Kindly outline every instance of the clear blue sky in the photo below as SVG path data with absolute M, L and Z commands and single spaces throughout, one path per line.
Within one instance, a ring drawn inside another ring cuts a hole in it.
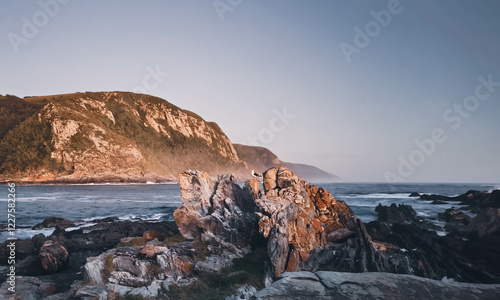
M 387 26 L 379 26 L 380 30 L 348 63 L 340 47 L 343 42 L 354 46 L 355 26 L 361 28 L 375 20 L 370 11 L 388 10 L 388 1 L 244 1 L 219 15 L 212 1 L 78 1 L 74 0 L 60 6 L 56 13 L 44 20 L 43 9 L 37 1 L 0 1 L 0 94 L 44 95 L 82 91 L 130 91 L 142 84 L 148 66 L 170 73 L 149 94 L 161 97 L 183 108 L 194 111 L 209 121 L 216 121 L 233 142 L 248 143 L 250 138 L 274 128 L 273 138 L 259 142 L 275 152 L 282 160 L 312 164 L 338 175 L 347 181 L 385 181 L 384 173 L 390 172 L 410 182 L 500 182 L 500 86 L 475 107 L 458 127 L 457 112 L 449 113 L 447 123 L 442 114 L 475 93 L 479 75 L 500 83 L 500 1 L 401 1 Z M 441 128 L 447 138 L 410 173 L 398 172 L 399 155 L 407 159 L 418 148 L 413 141 L 430 138 L 435 128 Z M 277 122 L 269 126 L 275 115 L 272 109 L 285 109 L 295 116 L 284 128 Z M 31 23 L 38 16 L 38 33 L 23 36 L 24 17 Z M 25 38 L 15 52 L 11 42 L 13 36 Z

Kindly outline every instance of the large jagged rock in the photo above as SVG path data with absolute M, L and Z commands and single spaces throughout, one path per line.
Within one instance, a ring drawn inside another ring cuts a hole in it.
M 273 299 L 306 300 L 315 299 L 373 299 L 396 300 L 405 299 L 409 300 L 432 299 L 440 300 L 445 299 L 469 300 L 474 299 L 500 299 L 500 285 L 457 283 L 450 280 L 437 281 L 414 276 L 383 273 L 348 273 L 320 271 L 315 273 L 303 272 L 283 273 L 276 282 L 257 292 L 253 296 L 256 300 Z
M 277 278 L 283 271 L 295 271 L 300 269 L 300 264 L 308 259 L 314 247 L 326 247 L 328 233 L 346 227 L 354 222 L 354 216 L 348 206 L 342 201 L 336 201 L 333 196 L 324 189 L 308 184 L 284 167 L 276 167 L 266 171 L 263 176 L 264 190 L 261 197 L 254 200 L 259 210 L 257 214 L 259 221 L 259 231 L 268 241 L 268 250 L 271 262 L 273 275 Z
M 357 272 L 381 270 L 384 262 L 361 221 L 357 220 L 345 202 L 337 200 L 323 188 L 308 184 L 285 167 L 275 167 L 264 172 L 263 180 L 264 190 L 260 190 L 258 181 L 254 179 L 247 181 L 243 189 L 226 177 L 215 179 L 203 172 L 195 171 L 188 171 L 179 175 L 183 205 L 173 214 L 180 231 L 185 238 L 193 240 L 197 252 L 208 257 L 196 263 L 195 269 L 207 271 L 218 271 L 231 264 L 232 259 L 241 257 L 250 250 L 250 244 L 255 235 L 253 231 L 255 224 L 260 234 L 267 240 L 271 277 L 276 278 L 285 271 L 317 270 L 325 265 L 334 264 L 339 270 Z
M 68 262 L 69 256 L 67 249 L 63 245 L 56 241 L 48 240 L 42 245 L 39 254 L 42 266 L 42 267 L 46 272 L 51 273 L 55 273 L 62 269 Z
M 208 258 L 197 263 L 196 269 L 211 271 L 218 271 L 225 267 L 229 266 L 234 258 L 241 258 L 250 251 L 250 241 L 253 235 L 253 230 L 255 222 L 255 210 L 254 197 L 259 194 L 255 190 L 255 183 L 249 182 L 246 188 L 242 188 L 231 180 L 230 176 L 222 176 L 217 180 L 206 173 L 198 171 L 187 171 L 179 175 L 183 205 L 174 212 L 174 218 L 183 237 L 190 240 L 202 241 L 201 248 L 206 248 Z M 195 245 L 200 245 L 199 241 Z

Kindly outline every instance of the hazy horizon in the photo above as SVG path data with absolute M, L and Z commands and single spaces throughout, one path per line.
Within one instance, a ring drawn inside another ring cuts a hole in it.
M 234 143 L 253 144 L 268 148 L 283 161 L 313 165 L 341 177 L 344 182 L 386 182 L 387 177 L 408 182 L 500 183 L 499 140 L 495 137 L 500 128 L 497 115 L 500 111 L 500 2 L 494 1 L 445 3 L 432 1 L 318 1 L 306 3 L 302 1 L 215 1 L 84 1 L 43 1 L 0 2 L 0 64 L 5 69 L 0 76 L 0 95 L 10 94 L 22 97 L 92 91 L 135 91 L 161 97 L 175 105 L 194 112 L 208 121 L 216 122 Z

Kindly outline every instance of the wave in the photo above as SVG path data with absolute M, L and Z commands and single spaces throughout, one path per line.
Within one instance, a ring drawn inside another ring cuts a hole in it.
M 409 198 L 409 194 L 407 193 L 396 193 L 392 194 L 386 193 L 375 193 L 371 194 L 351 194 L 340 196 L 337 197 L 340 198 L 355 198 L 374 199 L 394 199 Z
M 162 217 L 169 216 L 170 216 L 170 214 L 162 213 L 156 213 L 152 215 L 142 215 L 130 214 L 123 216 L 119 217 L 119 220 L 126 221 L 159 221 Z

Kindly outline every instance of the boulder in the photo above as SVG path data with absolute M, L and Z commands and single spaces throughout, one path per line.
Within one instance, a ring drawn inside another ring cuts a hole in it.
M 283 273 L 277 281 L 254 294 L 255 300 L 274 299 L 306 300 L 315 299 L 379 299 L 396 300 L 405 299 L 409 300 L 432 299 L 440 300 L 447 299 L 467 300 L 472 299 L 498 299 L 500 295 L 500 285 L 458 283 L 448 280 L 437 281 L 414 276 L 384 273 L 348 273 L 321 271 L 315 273 L 307 272 Z
M 49 240 L 45 241 L 40 250 L 39 254 L 41 261 L 42 267 L 46 272 L 51 273 L 55 273 L 59 271 L 68 263 L 69 255 L 67 249 L 63 245 L 56 241 Z

